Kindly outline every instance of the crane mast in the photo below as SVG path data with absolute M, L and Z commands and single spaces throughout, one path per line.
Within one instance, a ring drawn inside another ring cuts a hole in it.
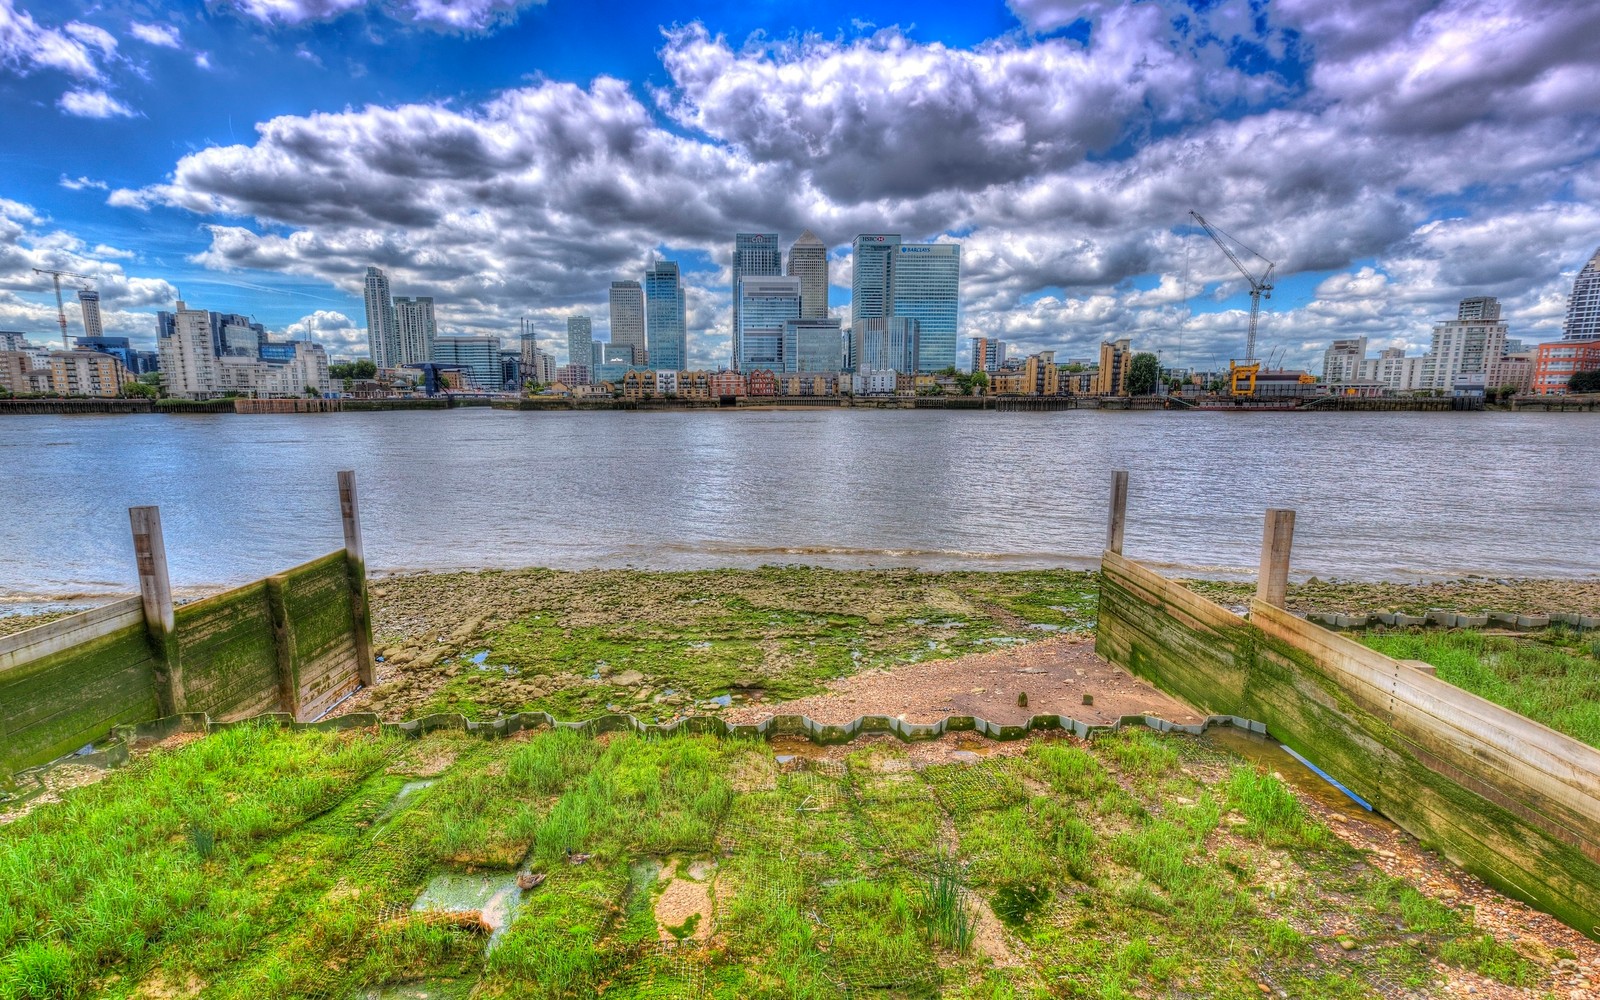
M 1271 277 L 1276 264 L 1215 227 L 1197 212 L 1191 210 L 1190 215 L 1206 232 L 1248 282 L 1250 289 L 1251 305 L 1248 327 L 1245 356 L 1242 362 L 1230 362 L 1231 383 L 1234 395 L 1253 395 L 1256 377 L 1260 369 L 1255 353 L 1260 305 L 1262 297 L 1270 299 L 1273 288 Z M 1258 276 L 1247 268 L 1224 237 L 1236 243 L 1248 253 L 1266 263 L 1264 271 Z M 1246 383 L 1246 388 L 1240 389 L 1241 383 Z
M 93 280 L 91 276 L 60 270 L 33 268 L 33 273 L 50 275 L 53 279 L 55 295 L 58 307 L 58 321 L 61 333 L 63 349 L 71 351 L 71 346 L 68 342 L 68 323 L 64 309 L 64 302 L 61 290 L 61 277 L 68 277 L 79 278 L 89 281 Z

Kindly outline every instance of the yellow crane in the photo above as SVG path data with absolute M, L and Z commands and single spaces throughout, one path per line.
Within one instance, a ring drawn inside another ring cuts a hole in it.
M 1261 369 L 1260 363 L 1255 357 L 1255 349 L 1260 302 L 1263 297 L 1270 299 L 1273 286 L 1270 279 L 1276 264 L 1228 234 L 1221 232 L 1197 212 L 1191 210 L 1190 215 L 1207 233 L 1246 279 L 1250 286 L 1251 304 L 1245 357 L 1242 361 L 1230 360 L 1230 392 L 1236 396 L 1254 396 L 1256 379 Z M 1259 276 L 1246 267 L 1224 238 L 1236 244 L 1248 254 L 1264 262 L 1266 266 Z
M 55 295 L 58 306 L 58 320 L 61 333 L 62 344 L 64 350 L 71 350 L 67 332 L 68 323 L 64 309 L 64 304 L 61 289 L 61 277 L 81 278 L 86 282 L 93 281 L 91 276 L 60 270 L 33 268 L 34 273 L 49 275 L 53 277 Z M 86 284 L 86 288 L 91 287 Z

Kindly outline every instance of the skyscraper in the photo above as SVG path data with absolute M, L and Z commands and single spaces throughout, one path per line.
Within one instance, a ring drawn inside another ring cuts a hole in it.
M 89 288 L 79 289 L 78 295 L 82 314 L 85 336 L 91 338 L 98 338 L 103 336 L 103 323 L 100 306 L 100 296 L 98 291 Z
M 1563 340 L 1583 340 L 1600 339 L 1600 249 L 1597 249 L 1577 277 L 1569 297 L 1563 331 Z
M 395 366 L 424 363 L 431 360 L 437 331 L 433 297 L 395 297 L 393 301 L 397 348 Z
M 609 307 L 611 337 L 609 342 L 614 346 L 631 348 L 632 364 L 643 365 L 648 364 L 645 302 L 640 282 L 631 280 L 613 281 L 610 288 Z
M 889 316 L 917 320 L 918 352 L 915 369 L 920 372 L 938 371 L 955 365 L 959 320 L 960 245 L 952 243 L 900 245 L 893 256 L 891 285 L 892 293 Z
M 783 370 L 788 373 L 835 373 L 842 370 L 844 364 L 840 326 L 840 321 L 834 317 L 789 319 L 783 325 Z
M 567 324 L 568 364 L 586 366 L 592 371 L 595 366 L 594 357 L 594 343 L 592 333 L 592 323 L 589 316 L 568 316 Z
M 734 368 L 742 373 L 757 369 L 785 371 L 783 348 L 785 322 L 801 318 L 802 282 L 800 278 L 779 276 L 745 276 L 735 287 L 735 314 L 740 318 L 735 340 L 741 353 L 734 360 Z
M 862 373 L 890 371 L 906 373 L 915 371 L 918 352 L 918 322 L 913 319 L 898 317 L 864 319 L 852 328 L 853 347 L 852 352 L 855 371 Z
M 644 281 L 649 368 L 660 370 L 682 370 L 687 364 L 686 322 L 686 302 L 681 283 L 678 263 L 658 259 L 645 274 Z
M 782 272 L 781 250 L 776 233 L 740 233 L 735 236 L 732 266 L 733 309 L 730 366 L 740 371 L 740 359 L 743 354 L 741 346 L 741 318 L 740 287 L 742 279 L 748 277 L 779 276 Z
M 852 243 L 852 329 L 864 320 L 885 318 L 891 315 L 892 282 L 896 251 L 902 239 L 898 234 L 860 234 Z
M 368 266 L 364 282 L 364 295 L 369 346 L 369 352 L 376 366 L 380 369 L 398 367 L 401 352 L 394 309 L 391 297 L 389 280 L 382 270 L 374 266 Z
M 799 278 L 801 282 L 801 318 L 810 319 L 826 318 L 828 314 L 829 281 L 827 251 L 826 245 L 807 228 L 790 248 L 786 271 L 787 275 Z

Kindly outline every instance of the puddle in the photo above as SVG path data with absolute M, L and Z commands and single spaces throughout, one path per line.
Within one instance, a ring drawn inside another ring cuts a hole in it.
M 1394 825 L 1353 793 L 1337 784 L 1335 779 L 1319 772 L 1313 763 L 1303 760 L 1275 740 L 1232 727 L 1211 728 L 1198 738 L 1200 743 L 1229 753 L 1275 773 L 1299 794 L 1311 798 L 1331 811 L 1347 818 L 1389 827 Z
M 786 736 L 777 736 L 768 741 L 778 764 L 786 765 L 798 760 L 818 760 L 825 759 L 827 755 L 827 748 L 814 744 L 802 737 Z
M 486 950 L 492 951 L 502 934 L 511 923 L 523 899 L 523 893 L 517 887 L 515 874 L 488 876 L 445 874 L 431 880 L 412 907 L 412 912 L 478 913 L 490 932 Z
M 723 694 L 711 698 L 707 700 L 707 705 L 725 708 L 731 707 L 733 700 L 731 694 Z
M 488 651 L 481 651 L 470 656 L 470 661 L 475 665 L 482 667 L 490 655 Z

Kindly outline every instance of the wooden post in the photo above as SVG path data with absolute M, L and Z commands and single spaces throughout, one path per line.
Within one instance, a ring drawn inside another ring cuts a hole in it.
M 357 660 L 358 676 L 362 686 L 371 687 L 375 682 L 370 612 L 366 584 L 364 553 L 354 472 L 350 469 L 338 472 L 338 481 Z
M 1113 473 L 1112 488 L 1107 528 L 1106 550 L 1121 555 L 1123 550 L 1128 480 L 1128 471 L 1116 469 Z
M 1266 513 L 1265 526 L 1258 581 L 1257 601 L 1281 608 L 1285 606 L 1295 515 L 1291 509 L 1269 509 Z
M 184 696 L 175 625 L 175 615 L 158 506 L 143 506 L 129 509 L 144 618 L 150 643 L 157 660 L 155 675 L 158 704 L 162 717 L 178 714 L 184 710 Z
M 265 578 L 265 593 L 269 611 L 274 642 L 280 711 L 288 712 L 296 721 L 300 721 L 301 700 L 299 677 L 299 664 L 293 625 L 288 612 L 286 589 L 288 578 L 280 574 Z

